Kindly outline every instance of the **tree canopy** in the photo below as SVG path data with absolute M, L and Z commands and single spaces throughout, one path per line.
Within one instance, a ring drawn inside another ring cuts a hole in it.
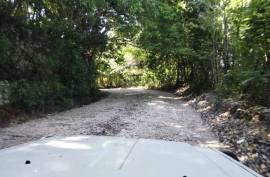
M 198 93 L 207 90 L 216 90 L 224 96 L 241 94 L 254 101 L 264 105 L 270 105 L 270 0 L 168 0 L 68 0 L 57 1 L 53 0 L 0 0 L 0 68 L 1 74 L 0 79 L 6 89 L 2 89 L 8 96 L 8 103 L 20 107 L 29 109 L 42 109 L 49 105 L 69 105 L 76 99 L 95 96 L 98 87 L 134 86 L 141 85 L 151 87 L 179 87 L 183 85 L 189 85 L 192 91 Z

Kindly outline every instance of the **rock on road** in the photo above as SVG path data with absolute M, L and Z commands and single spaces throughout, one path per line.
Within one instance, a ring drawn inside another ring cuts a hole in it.
M 202 145 L 216 143 L 216 139 L 209 129 L 207 125 L 203 124 L 200 114 L 187 104 L 172 94 L 165 92 L 135 88 L 130 89 L 108 89 L 104 90 L 111 94 L 107 97 L 95 103 L 78 108 L 75 108 L 64 112 L 52 114 L 42 118 L 33 119 L 21 124 L 14 124 L 6 128 L 0 129 L 0 148 L 4 148 L 49 136 L 93 135 L 103 135 L 138 138 L 145 138 L 171 140 L 185 142 L 192 144 Z

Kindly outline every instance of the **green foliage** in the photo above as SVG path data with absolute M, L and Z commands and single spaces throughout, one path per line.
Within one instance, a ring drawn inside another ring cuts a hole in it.
M 260 104 L 270 105 L 270 85 L 269 81 L 270 63 L 270 0 L 237 0 L 233 1 L 209 0 L 176 0 L 172 1 L 158 0 L 134 0 L 130 1 L 120 0 L 83 0 L 71 1 L 37 0 L 15 1 L 6 0 L 0 2 L 0 82 L 6 82 L 10 89 L 10 104 L 25 109 L 44 109 L 50 105 L 71 105 L 74 100 L 89 97 L 95 97 L 97 87 L 120 87 L 136 86 L 159 87 L 173 87 L 188 84 L 193 92 L 198 93 L 211 89 L 217 89 L 223 95 L 236 95 L 243 94 Z
M 104 79 L 104 83 L 100 85 L 109 87 L 147 85 L 159 87 L 169 87 L 180 86 L 183 84 L 188 84 L 193 92 L 198 93 L 211 89 L 217 89 L 221 95 L 228 96 L 240 95 L 242 94 L 260 104 L 269 105 L 270 101 L 268 74 L 270 70 L 269 48 L 270 36 L 270 4 L 268 0 L 250 0 L 222 1 L 204 0 L 200 1 L 190 0 L 165 1 L 161 0 L 155 1 L 147 0 L 142 4 L 138 3 L 136 7 L 137 9 L 130 14 L 137 21 L 133 24 L 133 30 L 129 28 L 125 33 L 136 32 L 138 33 L 132 37 L 124 35 L 129 38 L 123 38 L 123 34 L 118 31 L 114 31 L 114 37 L 110 41 L 110 54 L 102 58 L 103 65 L 98 64 L 100 73 Z M 121 51 L 121 47 L 127 46 L 127 43 L 137 46 L 141 50 L 131 52 L 131 56 L 136 56 L 142 51 L 148 55 L 141 57 L 134 57 L 135 61 L 139 63 L 135 68 L 128 66 L 124 58 L 125 53 L 130 53 L 130 51 Z M 134 69 L 138 71 L 134 76 Z M 113 59 L 115 64 L 110 63 Z
M 242 0 L 242 4 L 231 8 L 228 14 L 231 15 L 231 25 L 232 37 L 231 41 L 232 54 L 234 57 L 233 62 L 234 64 L 231 69 L 232 71 L 226 75 L 225 74 L 224 86 L 228 91 L 232 91 L 237 94 L 238 93 L 246 94 L 249 99 L 255 102 L 265 105 L 270 105 L 270 95 L 269 91 L 270 87 L 269 77 L 270 69 L 270 61 L 269 63 L 270 52 L 270 4 L 268 0 L 253 0 L 249 3 L 245 3 Z
M 68 93 L 66 93 L 68 89 L 59 82 L 33 82 L 25 80 L 20 80 L 10 84 L 10 94 L 9 92 L 10 104 L 13 106 L 18 107 L 27 111 L 36 110 L 43 111 L 49 108 L 51 108 L 56 107 L 53 109 L 55 109 L 60 106 L 63 107 L 71 106 L 73 104 L 72 99 L 72 97 L 67 97 Z
M 98 79 L 98 83 L 99 87 L 107 88 L 110 87 L 121 87 L 140 86 L 144 86 L 153 88 L 157 88 L 161 86 L 159 83 L 160 82 L 154 72 L 147 68 L 145 63 L 147 60 L 148 54 L 144 50 L 131 46 L 120 47 L 118 50 L 115 45 L 112 50 L 105 52 L 101 58 L 97 63 L 99 76 Z
M 104 51 L 108 43 L 108 37 L 107 32 L 113 28 L 117 31 L 122 31 L 134 23 L 134 17 L 128 15 L 133 7 L 133 5 L 121 0 L 117 1 L 103 0 L 81 0 L 75 1 L 65 0 L 61 1 L 47 0 L 30 0 L 22 1 L 16 0 L 12 1 L 8 0 L 0 1 L 0 82 L 6 81 L 9 88 L 8 93 L 1 93 L 9 96 L 9 104 L 16 107 L 30 111 L 35 110 L 45 110 L 57 106 L 69 106 L 73 104 L 73 100 L 89 98 L 95 98 L 97 91 L 96 81 L 97 75 L 96 60 Z M 138 4 L 134 0 L 134 5 Z
M 229 72 L 229 73 L 225 75 L 223 82 L 218 88 L 218 89 L 224 97 L 225 96 L 230 96 L 234 95 L 235 96 L 239 94 L 240 93 L 245 94 L 248 99 L 253 102 L 261 103 L 262 104 L 267 105 L 269 100 L 267 100 L 269 92 L 268 91 L 270 83 L 270 73 L 264 74 L 259 71 L 249 71 L 237 72 L 233 71 L 235 72 Z

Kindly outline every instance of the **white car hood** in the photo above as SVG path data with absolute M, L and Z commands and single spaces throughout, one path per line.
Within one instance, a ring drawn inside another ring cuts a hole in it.
M 248 177 L 261 176 L 244 166 L 223 154 L 215 150 L 204 148 L 194 147 L 184 143 L 171 142 L 156 140 L 134 139 L 130 139 L 111 137 L 83 136 L 75 136 L 77 137 L 55 138 L 49 138 L 34 142 L 6 149 L 0 151 L 0 176 L 3 177 Z

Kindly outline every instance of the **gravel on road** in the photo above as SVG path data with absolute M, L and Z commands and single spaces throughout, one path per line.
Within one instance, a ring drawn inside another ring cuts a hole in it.
M 38 118 L 19 124 L 13 124 L 6 128 L 0 129 L 0 149 L 50 136 L 94 135 L 101 135 L 116 136 L 132 138 L 144 138 L 170 140 L 189 143 L 194 145 L 211 146 L 219 145 L 217 139 L 212 133 L 209 128 L 202 120 L 200 114 L 196 112 L 193 108 L 179 98 L 170 93 L 160 91 L 141 89 L 143 88 L 132 88 L 128 89 L 106 89 L 102 91 L 109 92 L 109 96 L 95 103 L 59 113 L 52 114 L 42 118 Z

